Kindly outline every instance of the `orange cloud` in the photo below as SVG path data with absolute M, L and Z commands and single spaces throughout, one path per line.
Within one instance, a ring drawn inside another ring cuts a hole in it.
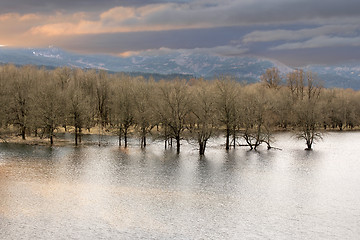
M 117 54 L 117 56 L 124 57 L 129 57 L 138 55 L 141 53 L 138 51 L 127 51 L 125 52 L 124 52 Z
M 63 21 L 65 20 L 64 16 L 59 16 L 57 20 L 52 23 L 32 27 L 28 32 L 32 34 L 42 34 L 51 36 L 56 35 L 92 34 L 107 33 L 135 32 L 142 31 L 156 31 L 197 28 L 205 28 L 214 26 L 214 22 L 204 21 L 197 19 L 197 21 L 185 20 L 187 15 L 194 16 L 195 10 L 181 7 L 184 5 L 170 3 L 164 4 L 153 4 L 140 7 L 115 7 L 99 14 L 97 20 L 85 20 L 86 16 L 83 16 L 77 19 L 69 19 L 72 21 Z M 168 21 L 166 18 L 171 17 L 172 15 L 176 16 L 179 20 Z M 220 21 L 219 26 L 224 25 Z M 190 14 L 186 12 L 190 10 Z
M 41 20 L 42 18 L 41 16 L 34 14 L 24 14 L 26 15 L 19 16 L 19 21 L 34 21 Z
M 61 12 L 36 14 L 32 13 L 28 14 L 10 13 L 0 15 L 0 43 L 8 45 L 29 45 L 56 44 L 62 38 L 70 38 L 74 35 L 114 33 L 135 32 L 144 32 L 186 29 L 211 28 L 229 26 L 238 26 L 263 24 L 267 25 L 283 23 L 289 24 L 296 23 L 314 23 L 318 24 L 319 19 L 323 18 L 316 13 L 313 17 L 308 17 L 304 18 L 302 11 L 295 12 L 294 14 L 275 14 L 267 9 L 263 0 L 247 0 L 243 1 L 227 0 L 220 1 L 212 0 L 196 0 L 184 3 L 170 3 L 150 4 L 139 7 L 131 7 L 117 6 L 102 12 L 77 12 L 69 14 L 64 11 Z M 287 0 L 280 0 L 267 6 L 280 12 L 287 12 L 286 5 Z M 360 16 L 353 16 L 354 23 L 358 24 Z M 325 13 L 324 22 L 331 22 Z M 261 4 L 264 4 L 262 8 L 257 7 Z M 336 17 L 332 21 L 339 21 Z M 347 17 L 344 22 L 348 21 Z
M 0 15 L 0 40 L 1 44 L 9 46 L 40 46 L 49 42 L 49 38 L 44 38 L 44 36 L 38 35 L 29 34 L 30 29 L 34 27 L 42 25 L 44 22 L 49 23 L 53 23 L 57 21 L 62 16 L 59 12 L 51 16 L 50 15 L 30 14 L 24 14 L 22 15 L 18 13 L 8 13 Z M 67 18 L 70 19 L 70 17 Z

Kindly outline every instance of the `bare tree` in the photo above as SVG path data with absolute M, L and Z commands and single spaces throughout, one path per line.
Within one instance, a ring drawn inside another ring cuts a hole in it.
M 74 135 L 75 145 L 78 145 L 79 142 L 81 142 L 82 129 L 86 127 L 90 127 L 91 123 L 92 113 L 92 108 L 90 99 L 91 97 L 87 92 L 86 88 L 87 80 L 84 71 L 78 69 L 73 71 L 70 79 L 71 79 L 66 90 L 66 101 L 67 105 L 66 110 L 67 111 L 66 115 L 68 119 L 68 123 L 74 127 Z
M 272 131 L 271 130 L 273 123 L 272 119 L 273 115 L 273 100 L 270 95 L 273 93 L 271 89 L 266 89 L 261 86 L 255 85 L 246 86 L 244 90 L 244 97 L 241 105 L 243 109 L 242 110 L 241 124 L 243 131 L 242 137 L 245 141 L 247 146 L 249 146 L 251 150 L 255 149 L 263 143 L 267 143 L 268 149 L 272 147 L 270 144 Z
M 193 100 L 191 115 L 189 126 L 190 131 L 194 136 L 197 140 L 199 147 L 199 154 L 204 155 L 207 143 L 207 142 L 213 135 L 216 131 L 217 127 L 216 108 L 215 88 L 213 83 L 207 82 L 200 78 L 191 88 L 191 93 Z
M 4 127 L 6 124 L 5 125 L 6 119 L 6 111 L 7 105 L 6 103 L 8 95 L 7 92 L 8 88 L 7 86 L 8 82 L 7 75 L 7 69 L 6 71 L 7 66 L 0 66 L 0 108 L 0 128 Z
M 103 71 L 60 68 L 53 70 L 40 69 L 32 66 L 16 67 L 12 65 L 1 65 L 0 70 L 0 125 L 3 136 L 6 132 L 12 134 L 16 131 L 23 139 L 34 131 L 37 137 L 37 131 L 47 134 L 52 144 L 56 129 L 62 127 L 75 127 L 75 144 L 81 142 L 82 129 L 86 128 L 89 130 L 97 124 L 102 135 L 104 129 L 118 131 L 120 145 L 123 136 L 127 147 L 129 135 L 134 132 L 139 135 L 142 147 L 146 146 L 148 136 L 155 126 L 165 139 L 165 147 L 175 139 L 178 153 L 179 153 L 181 140 L 188 135 L 199 144 L 199 154 L 204 154 L 208 140 L 219 130 L 225 131 L 226 149 L 240 140 L 252 150 L 265 143 L 269 148 L 273 129 L 295 129 L 297 137 L 305 140 L 307 149 L 312 149 L 314 141 L 322 137 L 320 129 L 330 127 L 342 130 L 360 126 L 360 92 L 349 89 L 323 89 L 315 75 L 301 70 L 295 70 L 286 76 L 287 85 L 281 85 L 281 75 L 276 68 L 268 69 L 262 77 L 262 83 L 244 85 L 234 81 L 231 77 L 221 77 L 212 82 L 206 82 L 201 79 L 165 81 L 158 82 L 146 81 L 142 78 L 123 75 L 114 75 Z
M 135 130 L 139 133 L 141 141 L 141 147 L 145 148 L 147 144 L 146 137 L 151 131 L 155 125 L 154 106 L 155 102 L 154 91 L 154 81 L 147 82 L 142 79 L 134 79 L 134 85 L 135 90 L 134 97 L 134 116 Z
M 266 70 L 266 72 L 260 77 L 263 84 L 269 88 L 276 89 L 278 89 L 279 88 L 282 81 L 281 73 L 280 72 L 278 68 L 274 67 Z
M 37 118 L 40 124 L 43 129 L 43 133 L 47 134 L 47 135 L 50 140 L 51 146 L 54 142 L 54 132 L 63 122 L 64 112 L 64 108 L 62 104 L 64 100 L 62 93 L 61 86 L 55 79 L 53 74 L 45 70 L 41 70 L 38 75 L 38 81 L 40 81 L 39 87 L 38 91 L 36 95 L 37 114 Z
M 36 71 L 35 67 L 27 66 L 22 67 L 18 69 L 12 66 L 9 66 L 10 70 L 8 76 L 10 81 L 8 91 L 9 91 L 8 100 L 7 114 L 9 122 L 10 123 L 19 127 L 22 138 L 24 141 L 26 138 L 26 132 L 31 125 L 33 113 L 34 101 L 34 89 L 33 87 Z
M 87 88 L 91 97 L 92 102 L 91 104 L 94 108 L 94 117 L 97 123 L 97 127 L 99 128 L 99 140 L 98 144 L 101 145 L 101 138 L 103 134 L 104 129 L 108 125 L 110 117 L 110 85 L 111 79 L 108 74 L 108 73 L 102 70 L 98 72 L 91 70 L 86 72 L 87 85 L 88 84 Z
M 113 92 L 112 111 L 113 109 L 112 122 L 118 126 L 119 146 L 121 145 L 121 140 L 122 134 L 124 137 L 124 147 L 126 148 L 128 144 L 128 136 L 130 128 L 134 123 L 134 105 L 135 99 L 134 94 L 134 84 L 129 76 L 121 75 L 120 78 L 115 81 L 114 82 Z
M 322 123 L 318 120 L 321 120 L 320 114 L 321 114 L 320 108 L 321 86 L 312 72 L 304 72 L 300 70 L 297 70 L 292 73 L 288 75 L 288 86 L 292 94 L 295 118 L 295 123 L 298 129 L 297 134 L 297 138 L 305 140 L 307 146 L 306 150 L 311 150 L 313 144 L 315 140 L 321 138 L 321 132 L 318 130 Z
M 225 126 L 226 136 L 226 150 L 229 150 L 230 146 L 230 138 L 231 132 L 233 129 L 233 139 L 235 140 L 236 136 L 235 136 L 237 124 L 237 120 L 238 118 L 236 109 L 238 92 L 238 87 L 237 89 L 238 84 L 230 77 L 222 77 L 216 81 L 217 89 L 216 88 L 217 103 L 217 109 L 219 116 L 219 123 Z
M 171 82 L 163 82 L 159 84 L 158 92 L 159 98 L 159 102 L 157 108 L 158 119 L 161 119 L 163 124 L 166 125 L 168 130 L 171 137 L 175 138 L 176 144 L 177 153 L 180 153 L 180 143 L 182 134 L 187 127 L 187 119 L 190 113 L 191 109 L 191 99 L 189 95 L 189 91 L 188 86 L 185 80 L 178 80 L 178 79 Z

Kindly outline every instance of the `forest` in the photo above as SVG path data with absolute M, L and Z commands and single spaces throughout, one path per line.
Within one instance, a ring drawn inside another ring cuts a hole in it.
M 263 143 L 268 149 L 272 148 L 273 134 L 278 131 L 292 131 L 296 137 L 303 140 L 307 150 L 313 149 L 313 143 L 321 138 L 326 130 L 338 130 L 357 129 L 360 124 L 360 92 L 349 89 L 327 89 L 322 87 L 321 82 L 315 74 L 298 69 L 285 75 L 280 74 L 279 70 L 275 68 L 267 69 L 259 82 L 250 84 L 236 81 L 230 76 L 219 76 L 212 80 L 196 79 L 185 80 L 179 79 L 155 81 L 152 77 L 147 78 L 122 74 L 111 74 L 105 71 L 63 67 L 52 70 L 30 66 L 18 67 L 10 64 L 0 66 L 0 139 L 5 142 L 8 136 L 18 136 L 25 141 L 30 136 L 49 139 L 49 144 L 53 144 L 59 131 L 73 133 L 75 146 L 81 144 L 81 136 L 86 133 L 115 134 L 119 137 L 119 145 L 127 148 L 129 136 L 138 138 L 141 147 L 146 148 L 148 136 L 163 141 L 165 149 L 173 146 L 179 154 L 182 140 L 192 141 L 197 144 L 200 156 L 204 154 L 208 140 L 213 137 L 224 136 L 224 148 L 228 149 L 243 146 L 255 151 Z

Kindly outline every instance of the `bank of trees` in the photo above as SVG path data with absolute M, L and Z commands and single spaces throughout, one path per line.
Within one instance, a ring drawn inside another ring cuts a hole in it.
M 322 137 L 322 131 L 329 129 L 352 129 L 360 126 L 360 92 L 348 89 L 324 89 L 314 73 L 297 70 L 282 76 L 276 68 L 268 69 L 257 84 L 242 84 L 227 76 L 222 76 L 210 81 L 201 79 L 164 81 L 156 82 L 152 79 L 145 79 L 141 77 L 133 77 L 122 74 L 109 74 L 104 71 L 73 69 L 65 67 L 52 70 L 40 69 L 33 66 L 16 67 L 12 65 L 2 65 L 0 69 L 0 124 L 2 136 L 10 134 L 21 136 L 24 140 L 30 135 L 42 138 L 49 138 L 49 143 L 54 144 L 56 133 L 60 130 L 74 133 L 74 142 L 77 146 L 81 141 L 81 136 L 85 130 L 99 133 L 110 132 L 119 136 L 119 144 L 127 148 L 129 135 L 138 138 L 142 148 L 146 147 L 148 136 L 164 141 L 166 147 L 173 147 L 180 153 L 181 142 L 186 140 L 195 142 L 198 146 L 200 155 L 204 155 L 209 138 L 220 135 L 224 137 L 224 148 L 228 149 L 243 146 L 256 150 L 261 144 L 272 148 L 273 132 L 281 130 L 293 131 L 296 136 L 306 142 L 306 149 L 312 149 L 314 141 Z

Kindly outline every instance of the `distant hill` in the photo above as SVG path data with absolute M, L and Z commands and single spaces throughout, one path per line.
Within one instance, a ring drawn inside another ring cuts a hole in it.
M 254 57 L 225 57 L 180 51 L 170 54 L 154 56 L 142 56 L 120 57 L 105 55 L 82 55 L 68 52 L 58 48 L 53 47 L 45 48 L 14 48 L 0 47 L 0 63 L 13 63 L 17 65 L 22 65 L 31 64 L 41 66 L 54 67 L 67 66 L 85 68 L 103 69 L 112 72 L 124 72 L 134 75 L 139 75 L 152 76 L 157 80 L 176 76 L 184 78 L 198 77 L 211 78 L 221 75 L 230 75 L 236 77 L 239 81 L 255 82 L 259 81 L 260 77 L 267 68 L 275 67 L 279 68 L 281 72 L 285 74 L 293 69 L 280 62 L 270 59 Z M 324 82 L 326 87 L 335 87 L 360 89 L 360 63 L 353 63 L 334 66 L 328 66 L 312 65 L 304 67 L 305 70 L 310 70 L 316 73 Z
M 324 81 L 326 87 L 350 88 L 357 90 L 360 90 L 360 63 L 356 63 L 352 63 L 333 65 L 311 65 L 304 67 L 304 70 L 310 70 L 315 73 L 317 73 L 318 77 Z

